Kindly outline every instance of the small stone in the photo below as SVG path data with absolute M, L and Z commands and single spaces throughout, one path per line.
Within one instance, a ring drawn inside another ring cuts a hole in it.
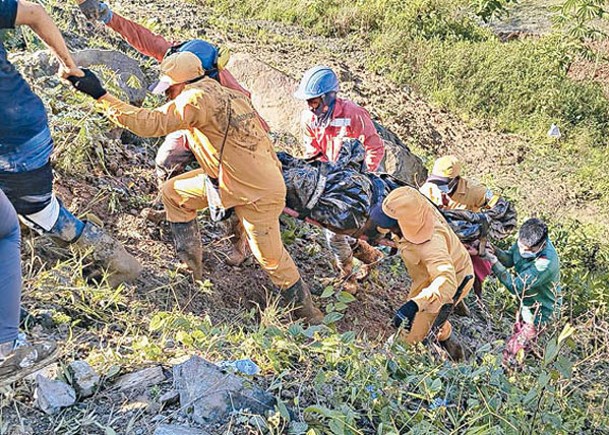
M 180 425 L 171 425 L 165 424 L 161 425 L 155 430 L 154 435 L 209 435 L 208 432 L 204 431 L 201 429 Z
M 142 389 L 159 383 L 165 381 L 165 376 L 161 367 L 162 366 L 156 366 L 148 368 L 136 372 L 125 375 L 118 379 L 115 385 L 118 390 L 122 391 L 134 389 Z
M 38 407 L 48 415 L 52 415 L 56 413 L 62 408 L 73 405 L 76 401 L 76 393 L 73 388 L 63 382 L 56 380 L 51 380 L 39 374 L 36 379 L 37 385 L 34 395 Z
M 89 397 L 93 395 L 97 386 L 100 384 L 100 377 L 87 362 L 80 360 L 71 362 L 68 366 L 68 370 L 72 378 L 72 383 L 80 397 Z
M 56 363 L 54 363 L 34 372 L 30 374 L 23 379 L 34 382 L 39 374 L 40 375 L 50 379 L 56 378 L 59 371 L 59 365 Z
M 266 432 L 268 429 L 268 425 L 266 420 L 264 417 L 257 415 L 250 417 L 249 421 L 249 425 L 253 427 L 258 431 L 262 431 Z
M 179 398 L 179 392 L 173 389 L 169 391 L 160 396 L 159 401 L 160 404 L 165 405 L 171 405 L 178 402 Z

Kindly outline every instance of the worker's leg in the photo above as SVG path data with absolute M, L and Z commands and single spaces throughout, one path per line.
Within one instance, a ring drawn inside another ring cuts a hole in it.
M 21 289 L 20 236 L 19 224 L 16 212 L 5 194 L 0 189 L 0 313 L 0 344 L 11 343 L 17 338 L 19 321 Z
M 126 252 L 122 245 L 103 230 L 90 222 L 83 222 L 66 209 L 53 192 L 53 175 L 49 161 L 44 166 L 31 171 L 16 173 L 0 173 L 0 187 L 5 193 L 25 224 L 41 234 L 70 244 L 84 252 L 90 253 L 94 260 L 110 272 L 108 281 L 111 286 L 116 286 L 121 283 L 135 279 L 141 271 L 141 266 L 136 258 Z
M 197 169 L 167 180 L 162 189 L 162 198 L 167 215 L 167 219 L 170 223 L 178 256 L 192 270 L 195 280 L 200 280 L 202 276 L 202 256 L 203 252 L 201 238 L 196 219 L 197 211 L 208 207 L 205 189 L 205 172 L 201 169 Z
M 294 314 L 312 324 L 320 324 L 323 320 L 323 314 L 313 304 L 308 286 L 304 283 L 294 262 L 282 243 L 279 222 L 279 217 L 285 207 L 285 199 L 283 194 L 276 197 L 259 201 L 253 204 L 235 207 L 235 212 L 243 224 L 251 251 L 262 267 L 269 275 L 272 281 L 281 291 L 281 300 L 284 305 L 295 304 Z
M 284 207 L 284 198 L 278 198 L 274 200 L 262 200 L 252 204 L 235 207 L 235 212 L 241 221 L 246 233 L 249 245 L 253 254 L 263 268 L 269 275 L 273 283 L 280 289 L 285 289 L 295 284 L 300 278 L 300 274 L 293 260 L 285 248 L 281 239 L 279 217 Z

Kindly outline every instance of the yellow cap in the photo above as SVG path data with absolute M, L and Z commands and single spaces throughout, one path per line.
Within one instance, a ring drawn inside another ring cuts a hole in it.
M 432 176 L 436 176 L 448 178 L 454 178 L 460 175 L 461 168 L 462 166 L 457 157 L 452 155 L 439 157 L 435 162 L 431 174 Z
M 383 212 L 390 217 L 397 220 L 403 236 L 407 241 L 416 244 L 421 244 L 431 239 L 433 232 L 435 217 L 433 211 L 433 205 L 417 190 L 408 186 L 404 186 L 389 193 L 383 202 L 382 207 Z
M 199 58 L 195 54 L 185 51 L 175 53 L 165 58 L 162 62 L 160 66 L 161 73 L 159 82 L 150 90 L 154 93 L 157 94 L 164 92 L 169 87 L 180 83 L 184 83 L 197 78 L 203 76 L 205 71 Z

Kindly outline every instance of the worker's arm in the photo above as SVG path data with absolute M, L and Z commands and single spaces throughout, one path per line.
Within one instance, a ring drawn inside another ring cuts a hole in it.
M 144 55 L 152 57 L 160 62 L 173 44 L 168 41 L 162 36 L 154 33 L 143 26 L 125 18 L 114 12 L 110 20 L 106 25 L 121 35 L 131 46 Z
M 355 118 L 354 135 L 359 138 L 363 138 L 363 145 L 366 153 L 365 157 L 366 165 L 368 171 L 376 171 L 378 168 L 384 156 L 385 151 L 384 142 L 380 137 L 368 113 L 365 109 L 361 108 L 361 112 Z
M 520 296 L 524 296 L 526 292 L 530 293 L 534 286 L 538 286 L 544 283 L 551 274 L 550 267 L 550 261 L 544 257 L 540 257 L 534 261 L 527 267 L 515 276 L 510 273 L 502 264 L 498 262 L 493 265 L 493 272 L 510 293 Z
M 440 311 L 441 307 L 445 304 L 453 302 L 453 298 L 458 285 L 456 276 L 456 272 L 445 242 L 440 237 L 435 237 L 430 241 L 421 246 L 420 260 L 425 266 L 431 279 L 431 283 L 412 299 L 417 305 L 422 312 L 436 313 Z
M 19 0 L 17 10 L 15 21 L 15 25 L 25 25 L 29 27 L 38 35 L 51 51 L 58 60 L 60 64 L 60 74 L 64 77 L 69 75 L 76 76 L 82 76 L 83 74 L 77 67 L 68 49 L 61 33 L 50 16 L 49 16 L 44 7 L 39 4 L 24 0 Z
M 139 108 L 126 103 L 107 93 L 99 99 L 98 103 L 109 119 L 116 124 L 129 130 L 141 137 L 157 137 L 164 136 L 175 131 L 199 126 L 204 123 L 207 115 L 201 102 L 194 91 L 185 91 L 174 100 L 154 110 Z
M 494 253 L 500 263 L 506 268 L 510 268 L 514 266 L 513 257 L 513 249 L 517 249 L 517 245 L 514 244 L 506 251 L 496 248 Z
M 321 157 L 325 157 L 324 153 L 315 137 L 314 133 L 311 126 L 312 118 L 310 111 L 305 109 L 302 113 L 301 118 L 301 128 L 303 136 L 304 154 L 304 158 L 310 158 L 318 156 Z

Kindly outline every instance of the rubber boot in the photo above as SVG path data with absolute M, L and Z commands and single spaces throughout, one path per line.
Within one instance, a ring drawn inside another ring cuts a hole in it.
M 457 338 L 454 331 L 453 331 L 447 340 L 438 342 L 447 352 L 453 361 L 458 362 L 463 361 L 465 356 L 464 355 L 464 350 L 461 344 Z
M 324 318 L 323 314 L 313 303 L 310 291 L 306 283 L 300 278 L 294 285 L 286 289 L 281 292 L 281 305 L 286 306 L 293 304 L 295 305 L 294 314 L 297 318 L 305 320 L 309 325 L 318 325 L 322 323 Z
M 203 252 L 200 233 L 196 219 L 185 223 L 170 223 L 178 258 L 187 265 L 192 272 L 195 280 L 201 280 L 203 272 L 202 260 Z
M 90 251 L 93 259 L 107 269 L 109 273 L 108 282 L 110 286 L 116 287 L 122 283 L 136 279 L 140 274 L 142 270 L 142 266 L 137 259 L 126 251 L 120 242 L 114 239 L 101 228 L 95 225 L 91 221 L 86 221 L 84 229 L 81 235 L 73 244 L 77 249 L 84 251 Z
M 343 290 L 351 294 L 355 295 L 359 288 L 357 281 L 357 276 L 353 272 L 353 257 L 351 257 L 345 261 L 341 261 L 337 259 L 336 264 L 340 272 L 341 283 Z
M 367 278 L 373 268 L 377 266 L 379 261 L 384 257 L 383 253 L 366 242 L 362 240 L 358 240 L 357 243 L 353 249 L 353 256 L 363 263 L 362 267 L 356 277 L 357 280 L 361 281 Z
M 231 266 L 240 266 L 247 258 L 249 252 L 249 248 L 245 231 L 238 217 L 234 213 L 227 221 L 225 237 L 229 237 L 230 245 L 230 249 L 226 256 L 225 263 Z

